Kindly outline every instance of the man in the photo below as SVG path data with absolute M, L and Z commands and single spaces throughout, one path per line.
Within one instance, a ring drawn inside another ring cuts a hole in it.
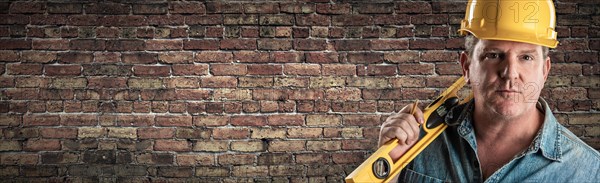
M 473 1 L 468 2 L 466 14 L 459 31 L 463 34 L 469 34 L 465 40 L 466 51 L 461 53 L 460 60 L 463 74 L 473 92 L 474 99 L 452 109 L 446 117 L 449 127 L 402 171 L 397 179 L 402 182 L 600 182 L 600 154 L 558 123 L 547 103 L 539 96 L 547 78 L 551 65 L 547 47 L 555 48 L 557 44 L 556 40 L 554 6 L 551 0 L 509 1 Z M 413 116 L 409 112 L 413 105 L 408 105 L 397 114 L 390 116 L 382 125 L 379 137 L 379 146 L 394 138 L 399 139 L 400 145 L 390 153 L 395 160 L 416 141 L 420 133 L 419 125 L 423 122 L 423 112 L 417 109 Z M 511 10 L 527 10 L 527 6 L 538 8 L 533 16 L 525 17 L 526 11 L 519 14 L 507 13 Z

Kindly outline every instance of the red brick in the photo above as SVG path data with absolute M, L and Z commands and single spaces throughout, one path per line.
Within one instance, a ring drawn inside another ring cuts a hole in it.
M 598 63 L 598 53 L 592 52 L 569 52 L 571 53 L 567 53 L 567 57 L 566 62 L 584 63 L 595 64 L 593 63 Z
M 168 7 L 166 3 L 158 3 L 154 4 L 133 4 L 132 6 L 133 14 L 166 14 L 167 12 Z
M 70 3 L 48 3 L 47 5 L 47 9 L 48 13 L 53 14 L 77 14 L 82 12 L 83 8 L 82 4 Z
M 261 15 L 259 18 L 259 24 L 262 25 L 266 25 L 277 26 L 286 25 L 291 26 L 289 25 L 294 25 L 294 20 L 295 20 L 293 15 L 279 14 L 277 15 Z
M 12 75 L 41 75 L 42 73 L 42 69 L 43 69 L 41 64 L 7 64 L 7 74 Z
M 587 42 L 580 39 L 566 39 L 560 41 L 558 46 L 557 46 L 556 50 L 587 50 L 588 48 L 586 42 L 587 44 Z
M 454 64 L 436 64 L 435 69 L 436 73 L 440 75 L 458 75 L 462 74 L 462 70 L 461 66 L 457 63 L 452 63 Z
M 41 15 L 35 14 L 31 16 L 31 24 L 36 25 L 65 25 L 67 22 L 67 16 L 65 15 Z
M 393 63 L 410 62 L 418 62 L 419 60 L 419 52 L 415 51 L 399 51 L 401 52 L 397 52 L 385 53 L 384 58 L 385 61 Z
M 220 43 L 220 49 L 231 50 L 253 50 L 257 49 L 257 43 L 256 39 L 222 39 Z
M 315 6 L 314 4 L 300 3 L 293 3 L 295 2 L 289 3 L 287 2 L 283 3 L 284 2 L 280 3 L 280 11 L 283 13 L 293 13 L 297 14 L 306 13 L 312 13 L 316 11 Z
M 40 131 L 40 135 L 45 138 L 77 138 L 78 132 L 79 131 L 75 128 L 41 128 Z
M 140 76 L 169 76 L 170 74 L 170 67 L 168 66 L 153 66 L 139 65 L 135 65 L 137 66 L 133 66 L 133 71 L 135 75 Z
M 4 50 L 0 50 L 0 61 L 13 62 L 15 62 L 19 60 L 19 55 L 17 51 Z
M 147 40 L 146 43 L 146 49 L 149 50 L 157 51 L 172 50 L 181 50 L 182 48 L 183 41 L 181 40 Z
M 65 50 L 69 49 L 69 40 L 57 39 L 34 39 L 32 43 L 32 49 L 39 50 Z
M 153 126 L 154 124 L 154 119 L 155 117 L 151 115 L 119 115 L 117 119 L 117 126 Z
M 155 121 L 157 125 L 162 126 L 177 126 L 179 127 L 192 126 L 192 116 L 156 116 Z
M 44 13 L 46 8 L 46 4 L 43 2 L 13 2 L 10 6 L 10 7 L 9 11 L 14 14 L 27 13 Z
M 98 17 L 98 24 L 107 27 L 111 27 L 115 26 L 120 27 L 128 27 L 143 26 L 147 26 L 149 22 L 147 20 L 146 16 L 136 15 L 108 15 L 104 16 Z
M 223 24 L 228 25 L 256 25 L 259 23 L 258 20 L 259 16 L 258 15 L 250 14 L 225 14 L 223 18 Z
M 257 44 L 258 49 L 261 50 L 282 51 L 287 50 L 291 50 L 292 48 L 292 42 L 291 40 L 277 39 L 258 39 Z
M 145 50 L 145 42 L 142 40 L 108 40 L 106 43 L 106 50 L 111 51 L 138 51 Z
M 325 40 L 307 39 L 299 39 L 294 41 L 294 47 L 296 50 L 307 51 L 313 51 L 326 50 L 327 48 L 327 43 Z
M 218 50 L 219 48 L 219 41 L 217 40 L 195 40 L 191 39 L 193 40 L 185 40 L 183 43 L 183 48 L 186 50 Z
M 158 59 L 162 62 L 169 63 L 177 64 L 182 63 L 193 63 L 193 52 L 164 52 L 166 53 L 161 53 L 158 55 Z
M 323 72 L 322 70 L 323 75 L 330 76 L 351 76 L 356 75 L 356 66 L 352 64 L 323 64 L 322 66 Z
M 373 50 L 399 50 L 408 49 L 409 45 L 409 41 L 407 40 L 371 40 L 371 45 Z
M 248 65 L 248 74 L 251 75 L 281 75 L 283 70 L 283 69 L 282 65 L 274 65 L 256 64 L 251 64 L 253 65 Z
M 221 76 L 217 76 L 213 77 L 208 77 L 202 78 L 201 82 L 201 86 L 203 87 L 214 88 L 232 88 L 237 86 L 237 80 L 235 77 Z
M 552 64 L 552 67 L 550 71 L 549 75 L 553 76 L 557 76 L 562 75 L 562 76 L 567 75 L 581 75 L 582 73 L 582 66 L 579 64 Z
M 81 74 L 82 67 L 79 65 L 46 65 L 45 68 L 45 74 L 49 76 L 76 76 Z
M 296 89 L 298 90 L 293 90 L 288 92 L 289 96 L 289 99 L 294 100 L 313 100 L 322 99 L 324 94 L 323 95 L 323 90 L 319 89 Z
M 159 151 L 169 151 L 182 152 L 191 151 L 191 143 L 186 140 L 156 140 L 154 146 L 154 150 Z
M 322 153 L 302 153 L 300 154 L 296 154 L 295 156 L 296 164 L 325 164 L 329 163 L 330 159 L 330 154 Z
M 158 62 L 157 54 L 156 53 L 136 52 L 138 53 L 133 52 L 135 53 L 123 53 L 122 56 L 122 61 L 123 63 L 134 64 L 153 64 Z
M 395 15 L 391 14 L 388 14 L 384 15 L 375 15 L 373 16 L 373 20 L 374 24 L 379 25 L 383 25 L 387 26 L 394 25 L 409 25 L 410 23 L 410 16 L 405 14 L 401 14 Z
M 88 79 L 88 88 L 126 88 L 127 86 L 127 79 L 125 78 L 116 78 L 96 77 L 91 77 L 89 78 Z
M 76 50 L 93 51 L 104 50 L 106 47 L 106 43 L 104 40 L 92 39 L 72 39 L 69 44 L 69 48 Z
M 101 63 L 117 63 L 121 61 L 121 55 L 120 53 L 110 52 L 97 52 L 93 54 L 94 58 L 94 62 Z
M 230 121 L 231 125 L 236 126 L 265 126 L 267 123 L 267 118 L 263 116 L 232 116 Z
M 53 151 L 60 150 L 61 148 L 60 140 L 40 139 L 28 139 L 23 145 L 23 150 L 28 151 Z
M 306 141 L 300 140 L 275 140 L 269 142 L 269 151 L 272 152 L 289 152 L 302 151 L 306 149 L 305 147 Z
M 370 50 L 371 48 L 370 41 L 368 40 L 336 40 L 335 42 L 334 40 L 335 50 L 340 51 L 351 51 Z
M 243 9 L 244 13 L 249 13 L 268 14 L 274 14 L 279 13 L 279 3 L 245 3 L 247 4 L 243 4 Z
M 362 14 L 390 14 L 393 12 L 394 8 L 393 4 L 383 3 L 378 3 L 376 4 L 360 4 L 356 6 L 353 7 L 355 10 Z
M 86 13 L 91 14 L 127 14 L 129 13 L 131 8 L 130 6 L 126 4 L 110 3 L 93 3 L 91 4 L 86 4 L 85 9 Z
M 284 100 L 287 98 L 287 94 L 284 90 L 268 89 L 255 89 L 252 93 L 254 101 L 255 100 Z
M 448 15 L 442 14 L 419 14 L 415 15 L 412 15 L 411 18 L 411 23 L 414 24 L 425 24 L 429 25 L 434 24 L 446 24 L 448 21 Z
M 296 15 L 296 25 L 303 26 L 328 26 L 331 22 L 331 20 L 329 18 L 329 16 L 317 14 L 309 14 L 305 15 Z
M 459 54 L 458 52 L 440 51 L 432 50 L 434 51 L 424 51 L 421 56 L 421 61 L 432 61 L 451 62 L 457 62 L 459 59 Z
M 213 131 L 213 138 L 216 139 L 245 139 L 250 137 L 250 131 L 246 128 L 234 128 L 223 127 L 219 128 L 214 128 Z
M 196 15 L 186 16 L 185 20 L 185 24 L 190 25 L 218 25 L 223 23 L 223 19 L 222 15 L 217 14 L 215 15 Z
M 321 69 L 320 65 L 316 64 L 286 64 L 284 68 L 284 73 L 287 75 L 301 75 L 316 76 L 321 74 Z
M 175 89 L 176 97 L 179 100 L 202 100 L 209 99 L 211 96 L 211 92 L 207 90 L 189 89 L 177 89 L 176 91 Z
M 205 2 L 207 14 L 208 13 L 211 13 L 209 14 L 215 13 L 219 14 L 220 13 L 242 13 L 242 6 L 240 3 L 236 3 L 216 2 L 207 2 L 206 4 Z
M 63 114 L 65 115 L 60 115 L 60 121 L 61 125 L 66 126 L 94 126 L 98 124 L 98 117 L 97 115 L 87 114 Z
M 184 14 L 204 14 L 206 13 L 206 9 L 203 3 L 199 2 L 169 2 L 169 13 Z
M 350 100 L 360 100 L 361 98 L 361 93 L 360 89 L 354 88 L 332 88 L 325 91 L 325 97 L 326 99 L 335 100 L 345 100 L 343 101 Z
M 237 61 L 242 62 L 261 63 L 265 63 L 273 61 L 268 52 L 263 52 L 245 51 L 241 51 L 239 52 L 234 52 L 234 59 Z
M 432 74 L 434 73 L 435 65 L 433 64 L 399 64 L 398 67 L 398 73 L 401 75 L 425 75 Z
M 60 123 L 60 117 L 57 115 L 24 115 L 23 118 L 23 126 L 58 126 Z
M 304 60 L 304 56 L 302 53 L 294 52 L 273 52 L 271 56 L 272 57 L 274 62 L 279 63 L 298 63 L 303 61 Z
M 3 17 L 0 21 L 0 24 L 7 25 L 25 25 L 29 23 L 30 21 L 30 16 L 26 15 L 14 14 L 7 14 L 6 12 L 4 14 L 3 12 Z M 2 7 L 5 8 L 7 7 Z M 7 9 L 2 9 L 5 10 Z
M 351 12 L 352 6 L 349 4 L 318 4 L 317 3 L 316 8 L 317 13 L 324 14 L 347 14 Z
M 339 26 L 365 26 L 372 25 L 373 23 L 372 17 L 367 15 L 357 15 L 351 14 L 349 15 L 338 15 L 332 16 L 332 25 Z
M 336 164 L 353 164 L 360 163 L 366 158 L 364 153 L 362 152 L 341 152 L 339 153 L 334 153 L 330 156 L 332 156 L 332 161 Z
M 367 69 L 367 73 L 368 75 L 379 76 L 393 76 L 397 74 L 397 69 L 396 71 L 397 66 L 395 65 L 368 65 Z
M 31 49 L 32 45 L 32 41 L 29 39 L 0 39 L 0 50 L 10 50 L 27 49 Z
M 428 2 L 422 2 L 418 1 L 420 2 L 398 2 L 396 5 L 396 13 L 431 13 L 432 11 L 432 7 L 430 3 Z
M 382 53 L 366 52 L 358 52 L 356 53 L 348 53 L 347 58 L 347 59 L 349 63 L 360 64 L 370 64 L 383 63 L 383 55 Z
M 177 64 L 172 66 L 172 74 L 175 75 L 179 76 L 181 75 L 185 76 L 192 75 L 207 75 L 208 73 L 209 66 L 204 64 Z
M 305 120 L 303 115 L 270 115 L 272 116 L 268 116 L 267 119 L 268 125 L 273 126 L 300 126 L 304 125 Z
M 232 62 L 233 60 L 233 54 L 230 52 L 220 52 L 206 51 L 208 52 L 203 51 L 201 52 L 196 53 L 195 60 L 197 62 L 226 62 L 224 63 Z
M 409 47 L 411 49 L 423 49 L 427 50 L 444 49 L 445 47 L 445 40 L 443 39 L 412 39 L 414 40 L 410 40 Z
M 248 71 L 246 65 L 242 64 L 212 64 L 210 69 L 212 74 L 216 76 L 239 76 L 246 75 Z

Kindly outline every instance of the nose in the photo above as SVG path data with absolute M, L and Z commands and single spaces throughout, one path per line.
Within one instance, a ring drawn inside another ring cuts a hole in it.
M 502 60 L 499 70 L 500 68 L 500 77 L 504 79 L 509 81 L 513 81 L 517 79 L 519 76 L 519 63 L 517 58 L 513 56 L 509 55 L 508 55 Z

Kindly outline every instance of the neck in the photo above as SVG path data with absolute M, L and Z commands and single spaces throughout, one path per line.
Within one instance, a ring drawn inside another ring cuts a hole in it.
M 503 143 L 524 146 L 525 149 L 530 144 L 542 125 L 544 117 L 541 111 L 538 110 L 534 105 L 525 113 L 526 115 L 516 116 L 508 118 L 492 114 L 493 112 L 481 110 L 475 110 L 473 115 L 474 121 L 474 126 L 478 143 L 495 143 L 493 144 Z M 529 114 L 536 114 L 534 115 L 528 115 Z

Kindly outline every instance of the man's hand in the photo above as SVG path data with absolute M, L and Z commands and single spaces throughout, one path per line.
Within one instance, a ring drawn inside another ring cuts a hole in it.
M 424 121 L 423 113 L 417 106 L 415 109 L 414 114 L 411 115 L 411 110 L 415 104 L 411 104 L 406 106 L 399 112 L 388 117 L 381 127 L 379 136 L 378 147 L 380 147 L 387 142 L 395 138 L 398 139 L 399 145 L 392 150 L 389 154 L 391 158 L 395 161 L 401 157 L 410 147 L 416 143 L 419 137 L 420 130 L 419 127 Z

